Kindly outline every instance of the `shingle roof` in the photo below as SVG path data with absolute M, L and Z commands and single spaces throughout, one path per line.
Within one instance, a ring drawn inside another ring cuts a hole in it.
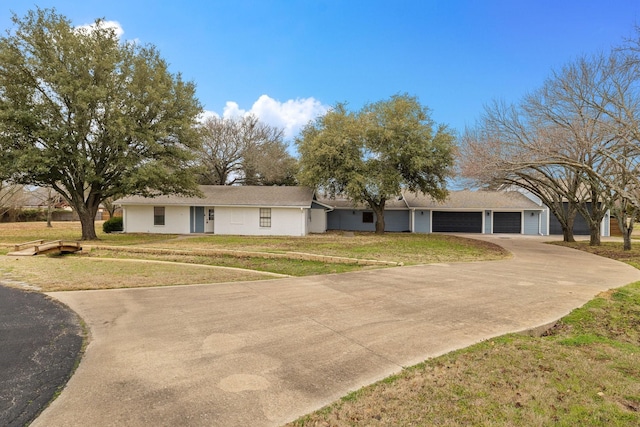
M 226 186 L 204 185 L 199 187 L 205 197 L 185 197 L 173 195 L 150 198 L 139 196 L 131 196 L 120 199 L 114 203 L 122 205 L 161 205 L 200 206 L 250 206 L 273 207 L 310 207 L 313 199 L 314 193 L 313 189 L 307 187 L 279 186 Z
M 363 203 L 355 204 L 350 200 L 344 197 L 337 196 L 334 198 L 324 197 L 318 198 L 319 202 L 337 209 L 368 209 L 368 205 Z M 385 209 L 408 209 L 406 204 L 401 197 L 395 197 L 391 199 L 386 201 L 385 205 Z
M 436 202 L 428 195 L 407 192 L 401 197 L 397 197 L 387 201 L 385 207 L 387 209 L 466 209 L 477 209 L 481 210 L 488 209 L 514 209 L 518 210 L 527 209 L 540 209 L 540 206 L 519 192 L 513 191 L 478 191 L 463 190 L 459 191 L 450 191 L 447 199 L 442 202 Z M 320 202 L 337 209 L 367 209 L 366 204 L 355 204 L 346 198 L 336 197 L 335 199 L 325 198 L 319 198 Z
M 450 191 L 448 197 L 445 201 L 441 202 L 434 201 L 431 197 L 422 194 L 406 193 L 404 196 L 410 208 L 439 209 L 519 209 L 539 209 L 542 207 L 531 200 L 524 195 L 516 191 L 478 191 L 462 190 L 460 191 Z
M 114 203 L 122 205 L 168 205 L 191 206 L 250 206 L 273 207 L 302 207 L 309 208 L 314 198 L 314 190 L 308 187 L 280 186 L 199 186 L 205 197 L 160 196 L 153 198 L 148 198 L 140 196 L 132 196 L 119 199 Z M 478 191 L 463 190 L 459 191 L 450 191 L 447 199 L 443 202 L 434 201 L 430 196 L 407 192 L 401 197 L 394 197 L 386 202 L 385 209 L 494 209 L 541 209 L 539 205 L 517 191 Z M 318 198 L 319 202 L 338 209 L 367 209 L 364 204 L 355 205 L 349 199 L 338 197 L 334 199 L 326 198 Z

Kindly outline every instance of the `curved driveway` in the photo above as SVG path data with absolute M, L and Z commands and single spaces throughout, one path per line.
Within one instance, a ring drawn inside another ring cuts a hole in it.
M 555 321 L 602 291 L 640 280 L 640 269 L 571 249 L 542 244 L 539 237 L 486 236 L 481 238 L 498 243 L 514 253 L 511 259 L 501 261 L 402 267 L 346 274 L 226 284 L 120 290 L 50 293 L 83 316 L 91 331 L 91 340 L 81 364 L 61 395 L 32 425 L 43 426 L 123 425 L 130 426 L 272 426 L 288 422 L 360 387 L 423 360 L 504 333 L 523 330 Z

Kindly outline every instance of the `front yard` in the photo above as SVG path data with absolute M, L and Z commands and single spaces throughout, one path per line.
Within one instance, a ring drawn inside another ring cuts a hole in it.
M 83 253 L 74 255 L 26 257 L 0 257 L 0 279 L 7 283 L 27 283 L 42 291 L 93 289 L 230 282 L 274 278 L 273 274 L 295 276 L 340 273 L 400 264 L 421 264 L 439 262 L 457 262 L 500 259 L 509 256 L 503 249 L 493 244 L 451 236 L 389 233 L 381 236 L 370 233 L 331 233 L 297 237 L 195 236 L 156 235 L 148 234 L 104 234 L 97 223 L 99 241 L 83 242 Z M 80 236 L 80 224 L 61 222 L 48 229 L 45 223 L 24 223 L 0 224 L 0 254 L 7 254 L 15 244 L 38 239 L 53 240 L 77 240 Z M 362 260 L 386 261 L 390 264 L 371 265 Z

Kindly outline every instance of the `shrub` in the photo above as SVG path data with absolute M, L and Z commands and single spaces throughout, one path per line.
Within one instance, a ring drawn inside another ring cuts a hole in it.
M 105 233 L 109 233 L 119 231 L 123 231 L 123 218 L 121 217 L 113 217 L 103 223 L 103 230 Z

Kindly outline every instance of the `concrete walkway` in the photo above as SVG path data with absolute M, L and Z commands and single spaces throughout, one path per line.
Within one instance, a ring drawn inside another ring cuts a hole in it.
M 519 331 L 554 321 L 606 289 L 640 280 L 640 271 L 624 264 L 566 248 L 542 244 L 543 239 L 535 237 L 486 236 L 514 253 L 512 258 L 504 261 L 401 267 L 338 275 L 227 284 L 101 291 L 50 293 L 79 313 L 91 329 L 91 340 L 80 366 L 58 399 L 31 425 L 36 426 L 277 426 L 318 408 L 366 384 L 385 377 L 417 362 L 506 332 Z

